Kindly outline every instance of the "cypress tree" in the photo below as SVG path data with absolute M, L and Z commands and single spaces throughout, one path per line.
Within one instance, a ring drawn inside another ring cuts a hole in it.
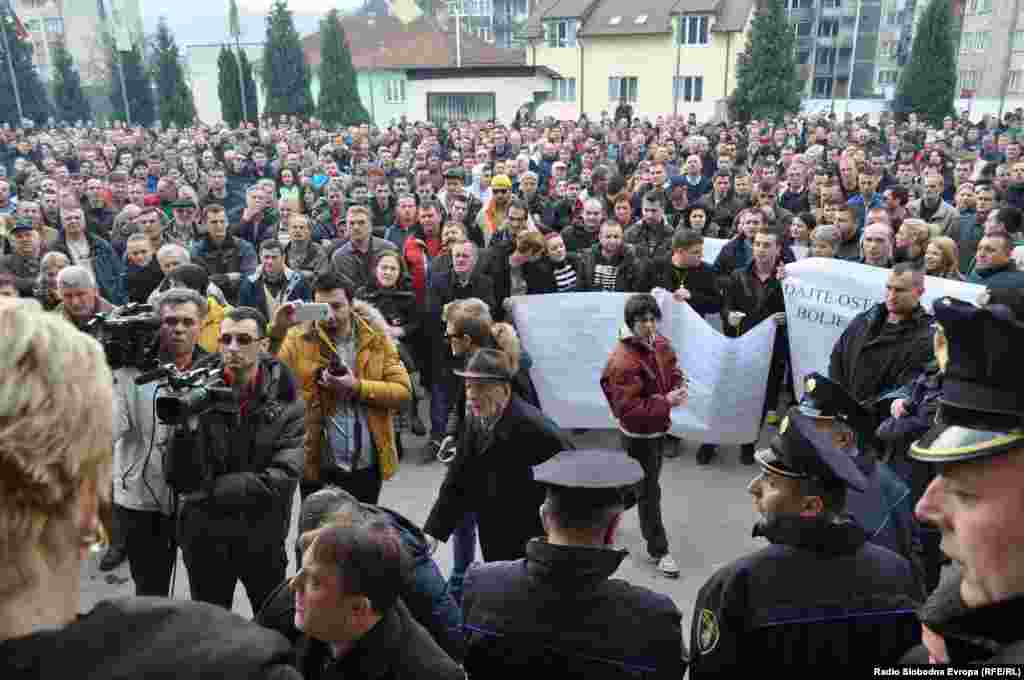
M 248 115 L 248 120 L 253 123 L 257 122 L 259 117 L 257 88 L 252 65 L 243 49 L 240 53 L 240 58 L 245 87 L 246 111 Z
M 77 120 L 88 121 L 92 116 L 90 104 L 82 89 L 80 76 L 74 64 L 71 54 L 66 48 L 62 41 L 58 40 L 54 45 L 52 51 L 52 57 L 54 73 L 54 80 L 53 84 L 55 107 L 55 115 L 58 121 L 73 122 Z
M 166 17 L 161 17 L 158 24 L 154 48 L 155 79 L 157 86 L 159 116 L 164 126 L 175 125 L 182 127 L 191 126 L 195 119 L 196 112 L 191 90 L 185 78 L 179 50 L 167 24 Z
M 738 58 L 736 90 L 731 98 L 732 109 L 738 118 L 745 120 L 752 118 L 782 120 L 784 113 L 794 113 L 799 110 L 801 97 L 801 84 L 798 77 L 795 50 L 795 32 L 786 19 L 783 0 L 763 0 L 758 6 L 752 24 L 750 38 L 745 50 Z
M 370 117 L 360 99 L 357 84 L 356 74 L 343 27 L 337 9 L 332 9 L 321 22 L 320 28 L 321 50 L 320 83 L 319 99 L 317 109 L 319 117 L 329 126 L 361 124 L 370 122 Z
M 13 20 L 7 22 L 7 15 L 0 13 L 0 24 L 6 33 L 7 44 L 11 50 L 13 66 L 19 89 L 23 115 L 37 124 L 43 124 L 52 113 L 52 106 L 45 88 L 32 62 L 32 42 L 22 40 L 18 37 Z M 6 62 L 7 58 L 2 49 L 3 43 L 0 43 L 0 94 L 0 121 L 8 122 L 14 127 L 21 127 L 9 70 Z
M 292 13 L 288 8 L 286 0 L 275 0 L 267 17 L 267 26 L 262 67 L 262 74 L 265 87 L 265 114 L 274 116 L 285 115 L 310 116 L 314 110 L 310 91 L 310 69 L 306 63 L 297 31 L 294 25 Z
M 110 99 L 114 113 L 114 118 L 122 121 L 126 120 L 121 90 L 121 85 L 117 62 L 118 58 L 122 62 L 132 125 L 151 126 L 155 121 L 156 115 L 151 81 L 143 66 L 142 52 L 138 45 L 133 45 L 131 50 L 126 52 L 117 51 L 111 39 L 109 47 L 109 60 L 110 78 L 112 85 Z
M 223 45 L 218 57 L 218 93 L 221 106 L 221 118 L 232 128 L 237 128 L 242 118 L 241 100 L 238 78 L 238 66 L 234 51 Z
M 931 0 L 920 19 L 913 40 L 909 62 L 902 72 L 897 91 L 895 108 L 901 113 L 914 111 L 937 127 L 941 125 L 943 117 L 954 112 L 954 102 L 957 79 L 956 52 L 956 37 L 950 0 Z

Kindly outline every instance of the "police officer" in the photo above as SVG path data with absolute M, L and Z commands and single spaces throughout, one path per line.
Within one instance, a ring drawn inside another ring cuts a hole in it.
M 762 518 L 753 531 L 773 544 L 719 569 L 699 591 L 694 610 L 691 640 L 691 677 L 738 677 L 737 671 L 764 672 L 766 666 L 792 667 L 893 662 L 916 641 L 918 629 L 911 612 L 920 598 L 918 580 L 908 560 L 868 541 L 865 531 L 844 512 L 848 488 L 862 492 L 868 483 L 852 457 L 836 448 L 830 435 L 816 428 L 813 419 L 794 407 L 783 421 L 769 448 L 754 454 L 762 472 L 747 487 Z
M 918 568 L 913 529 L 913 502 L 909 486 L 884 463 L 877 460 L 875 449 L 871 444 L 874 417 L 840 386 L 823 375 L 815 372 L 805 377 L 804 393 L 799 406 L 801 413 L 810 417 L 818 430 L 831 435 L 836 448 L 852 457 L 867 481 L 862 491 L 853 491 L 847 494 L 847 510 L 866 532 L 869 540 L 907 558 Z
M 944 297 L 934 303 L 935 316 L 947 341 L 937 357 L 946 365 L 936 426 L 911 447 L 911 458 L 936 465 L 939 470 L 915 508 L 919 519 L 934 524 L 942 534 L 941 549 L 959 568 L 947 573 L 920 612 L 928 655 L 919 647 L 903 660 L 922 663 L 927 657 L 943 663 L 1024 663 L 1024 634 L 1018 622 L 1024 609 L 1024 508 L 1024 393 L 1020 379 L 1019 350 L 1024 339 L 1024 313 L 1000 303 L 980 307 Z
M 547 487 L 545 500 L 539 510 L 547 536 L 532 539 L 526 546 L 526 559 L 473 566 L 466 576 L 463 605 L 469 648 L 465 666 L 470 677 L 496 677 L 525 672 L 553 678 L 681 678 L 686 670 L 687 652 L 682 637 L 680 612 L 668 597 L 611 577 L 628 553 L 612 545 L 624 509 L 623 490 L 643 479 L 643 466 L 620 451 L 574 450 L 564 451 L 533 469 L 535 479 Z

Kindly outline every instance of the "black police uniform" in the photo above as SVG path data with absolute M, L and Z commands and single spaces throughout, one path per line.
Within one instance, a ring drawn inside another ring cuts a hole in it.
M 886 464 L 877 460 L 875 450 L 869 445 L 873 432 L 873 416 L 839 385 L 819 373 L 812 373 L 805 377 L 803 397 L 799 405 L 800 412 L 814 419 L 832 421 L 838 420 L 847 424 L 857 437 L 854 446 L 847 450 L 866 479 L 863 491 L 852 490 L 848 492 L 846 510 L 866 532 L 869 541 L 887 548 L 910 560 L 920 572 L 918 549 L 914 537 L 913 500 L 909 486 Z
M 539 678 L 661 678 L 677 680 L 685 674 L 687 654 L 681 628 L 681 613 L 668 597 L 611 577 L 628 551 L 597 547 L 556 545 L 538 537 L 528 543 L 525 559 L 476 565 L 466 575 L 463 608 L 469 647 L 464 667 L 471 677 L 528 677 L 516 671 L 532 673 Z M 639 481 L 644 474 L 640 465 L 620 451 L 565 451 L 533 469 L 535 478 L 549 486 L 549 499 L 559 494 L 594 508 L 622 506 L 621 489 Z
M 701 589 L 695 603 L 691 642 L 691 677 L 739 677 L 738 670 L 761 674 L 768 668 L 833 667 L 891 663 L 920 638 L 913 610 L 919 600 L 918 581 L 908 560 L 868 541 L 864 530 L 848 517 L 838 519 L 777 515 L 755 527 L 754 536 L 766 537 L 772 545 L 736 561 L 717 571 Z M 766 471 L 791 478 L 815 478 L 827 484 L 862 489 L 866 480 L 851 458 L 834 447 L 828 434 L 817 431 L 811 419 L 794 408 L 783 422 L 769 449 L 757 452 L 756 459 Z
M 984 465 L 991 457 L 1024 450 L 1024 394 L 1020 383 L 1018 353 L 1024 339 L 1024 315 L 1000 303 L 979 307 L 955 299 L 943 298 L 934 303 L 935 316 L 947 338 L 949 356 L 945 371 L 936 426 L 912 446 L 909 455 L 916 460 L 941 466 L 951 463 Z M 967 608 L 960 595 L 961 582 L 960 573 L 953 573 L 950 578 L 944 579 L 919 612 L 922 622 L 944 639 L 949 661 L 954 664 L 975 663 L 1024 663 L 1024 631 L 1020 626 L 1020 618 L 1024 611 L 1024 594 L 979 607 Z M 904 656 L 904 663 L 927 661 L 927 652 L 919 646 Z

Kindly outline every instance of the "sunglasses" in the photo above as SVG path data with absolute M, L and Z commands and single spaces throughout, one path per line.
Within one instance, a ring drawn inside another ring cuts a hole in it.
M 496 194 L 505 194 L 509 193 L 509 189 L 493 189 L 493 193 Z
M 231 345 L 235 340 L 240 347 L 247 347 L 257 340 L 249 334 L 234 334 L 226 333 L 220 336 L 220 344 L 226 347 Z

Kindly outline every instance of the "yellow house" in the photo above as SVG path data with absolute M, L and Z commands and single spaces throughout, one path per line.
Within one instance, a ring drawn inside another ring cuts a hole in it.
M 527 24 L 527 64 L 547 67 L 563 77 L 555 82 L 550 99 L 593 118 L 605 110 L 611 115 L 623 98 L 633 107 L 634 115 L 654 117 L 663 114 L 695 114 L 700 122 L 714 117 L 717 104 L 735 89 L 737 56 L 744 50 L 754 8 L 754 0 L 542 0 Z

